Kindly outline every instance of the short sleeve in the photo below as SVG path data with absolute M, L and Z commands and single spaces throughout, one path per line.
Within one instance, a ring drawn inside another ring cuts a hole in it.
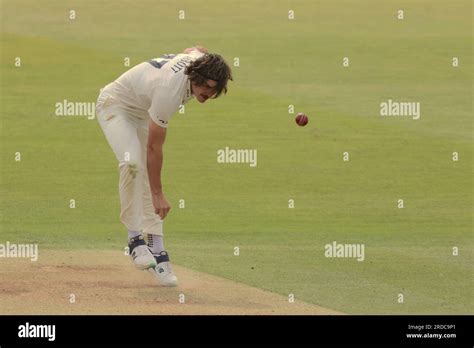
M 168 87 L 160 86 L 160 88 L 157 88 L 154 93 L 152 98 L 152 102 L 148 112 L 152 120 L 158 125 L 166 129 L 173 114 L 178 110 L 180 103 L 177 97 L 172 94 Z

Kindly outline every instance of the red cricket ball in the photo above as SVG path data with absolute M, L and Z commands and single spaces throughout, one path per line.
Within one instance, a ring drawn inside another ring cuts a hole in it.
M 303 113 L 298 113 L 295 119 L 295 122 L 300 126 L 305 126 L 308 122 L 309 120 L 307 116 Z

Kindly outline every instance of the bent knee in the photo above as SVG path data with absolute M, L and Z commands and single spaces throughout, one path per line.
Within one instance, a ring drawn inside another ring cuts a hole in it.
M 122 173 L 127 173 L 132 176 L 133 179 L 135 179 L 140 170 L 143 170 L 139 164 L 139 163 L 131 161 L 121 161 L 119 165 L 120 171 Z

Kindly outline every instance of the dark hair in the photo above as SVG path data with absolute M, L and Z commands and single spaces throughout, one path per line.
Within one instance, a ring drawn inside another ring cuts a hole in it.
M 200 86 L 205 85 L 207 80 L 213 80 L 217 82 L 215 89 L 216 93 L 212 98 L 216 98 L 220 96 L 222 92 L 227 93 L 227 84 L 228 80 L 233 80 L 231 69 L 222 57 L 217 54 L 206 54 L 199 58 L 186 67 L 185 73 L 193 83 Z

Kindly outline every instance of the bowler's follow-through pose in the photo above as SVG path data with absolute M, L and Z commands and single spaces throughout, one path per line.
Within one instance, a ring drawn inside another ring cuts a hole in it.
M 163 220 L 170 210 L 170 206 L 164 194 L 161 181 L 161 172 L 163 160 L 163 149 L 168 123 L 173 114 L 192 97 L 203 103 L 210 98 L 215 98 L 227 91 L 227 81 L 232 80 L 231 69 L 219 54 L 209 54 L 205 48 L 193 47 L 185 50 L 183 54 L 167 55 L 139 64 L 126 72 L 113 82 L 103 88 L 98 98 L 96 109 L 98 121 L 119 163 L 119 189 L 121 205 L 120 220 L 128 229 L 129 249 L 130 255 L 136 267 L 140 269 L 151 269 L 162 286 L 177 286 L 177 279 L 172 270 L 168 254 L 163 246 Z M 143 235 L 147 236 L 147 244 Z

